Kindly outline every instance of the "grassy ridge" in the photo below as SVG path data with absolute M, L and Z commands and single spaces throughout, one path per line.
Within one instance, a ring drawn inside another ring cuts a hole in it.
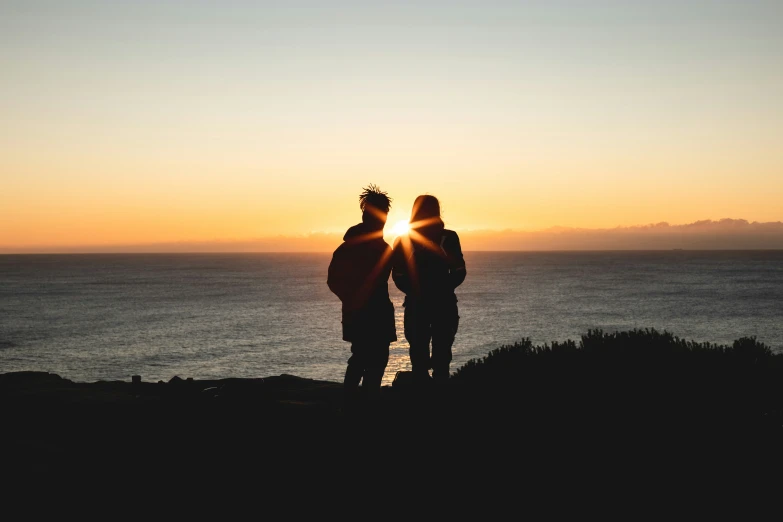
M 45 373 L 0 374 L 0 404 L 4 423 L 0 443 L 13 450 L 3 464 L 6 474 L 31 478 L 120 467 L 136 481 L 156 476 L 184 478 L 244 477 L 252 469 L 254 482 L 281 486 L 282 492 L 295 491 L 310 479 L 319 488 L 333 484 L 345 492 L 342 480 L 331 480 L 334 473 L 383 475 L 397 489 L 418 480 L 423 492 L 435 484 L 467 484 L 472 491 L 486 487 L 493 499 L 508 486 L 515 490 L 506 497 L 515 501 L 524 485 L 562 492 L 596 490 L 597 498 L 618 498 L 619 487 L 684 489 L 705 481 L 760 478 L 779 473 L 783 463 L 783 358 L 752 337 L 739 339 L 730 346 L 684 341 L 668 333 L 649 329 L 612 333 L 591 329 L 578 341 L 535 345 L 528 339 L 496 349 L 459 367 L 444 386 L 385 386 L 380 402 L 351 416 L 345 413 L 341 383 L 313 381 L 288 375 L 261 379 L 227 379 L 215 381 L 123 382 L 76 383 Z
M 710 425 L 740 421 L 777 423 L 783 410 L 783 355 L 773 353 L 770 348 L 753 337 L 742 337 L 729 346 L 683 340 L 668 332 L 651 329 L 636 329 L 609 334 L 601 330 L 590 330 L 577 342 L 571 340 L 536 346 L 528 339 L 492 350 L 483 358 L 470 360 L 452 375 L 453 388 L 461 401 L 494 405 L 519 414 L 545 412 L 577 418 L 582 421 L 600 418 L 603 423 L 636 421 L 661 422 L 666 421 L 688 426 Z

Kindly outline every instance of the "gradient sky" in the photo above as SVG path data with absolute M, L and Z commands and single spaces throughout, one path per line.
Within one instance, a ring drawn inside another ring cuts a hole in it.
M 365 184 L 377 183 L 394 198 L 391 221 L 407 218 L 415 195 L 429 193 L 440 197 L 449 228 L 534 230 L 554 226 L 594 228 L 729 218 L 777 222 L 783 214 L 783 1 L 668 1 L 391 2 L 15 1 L 0 0 L 0 246 L 110 244 L 236 239 L 342 231 L 359 220 L 358 195 Z

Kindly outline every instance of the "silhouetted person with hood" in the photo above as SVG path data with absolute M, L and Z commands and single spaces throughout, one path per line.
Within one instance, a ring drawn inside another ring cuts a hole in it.
M 344 380 L 345 400 L 347 409 L 355 408 L 359 398 L 359 386 L 360 380 L 367 399 L 371 401 L 379 397 L 383 374 L 388 363 L 390 343 L 397 340 L 393 305 L 388 294 L 388 281 L 391 270 L 392 249 L 383 238 L 383 231 L 391 204 L 391 198 L 372 183 L 359 196 L 362 222 L 348 229 L 343 238 L 344 242 L 335 250 L 328 271 L 327 284 L 331 291 L 339 297 L 342 303 L 342 322 L 343 340 L 351 342 L 351 352 Z
M 458 327 L 459 319 L 455 290 L 466 278 L 466 267 L 457 233 L 446 229 L 440 215 L 440 204 L 436 196 L 422 195 L 415 200 L 411 216 L 409 234 L 395 239 L 392 277 L 395 284 L 405 294 L 404 333 L 410 346 L 409 351 L 414 382 L 419 383 L 430 382 L 429 369 L 432 369 L 432 380 L 439 384 L 449 379 L 453 344 Z

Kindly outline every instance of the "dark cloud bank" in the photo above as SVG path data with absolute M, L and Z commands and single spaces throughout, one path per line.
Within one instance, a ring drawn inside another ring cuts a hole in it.
M 705 220 L 688 224 L 672 225 L 665 223 L 606 229 L 590 229 L 555 227 L 539 231 L 491 230 L 459 231 L 464 250 L 505 251 L 586 250 L 668 250 L 673 249 L 696 250 L 732 250 L 783 249 L 783 222 L 749 222 L 743 219 L 722 219 L 717 221 Z M 299 237 L 278 236 L 245 240 L 221 240 L 198 242 L 178 242 L 125 245 L 92 245 L 69 247 L 54 247 L 36 246 L 0 249 L 0 253 L 51 253 L 192 252 L 331 252 L 341 241 L 341 234 L 318 233 Z
M 556 227 L 535 232 L 513 231 L 482 231 L 463 233 L 466 249 L 479 250 L 657 250 L 680 249 L 714 250 L 727 249 L 783 249 L 783 222 L 749 222 L 743 219 L 722 219 L 718 221 L 705 220 L 683 225 L 671 225 L 664 222 L 655 224 L 607 229 L 588 229 Z

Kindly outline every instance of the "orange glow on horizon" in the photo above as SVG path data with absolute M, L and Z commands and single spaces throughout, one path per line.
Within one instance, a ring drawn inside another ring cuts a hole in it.
M 31 3 L 23 8 L 1 6 L 4 78 L 0 90 L 0 249 L 160 244 L 246 242 L 264 238 L 281 248 L 300 248 L 308 235 L 329 234 L 317 247 L 325 251 L 362 217 L 356 199 L 367 184 L 375 183 L 393 199 L 383 238 L 394 239 L 396 222 L 409 219 L 417 195 L 436 195 L 446 227 L 456 231 L 539 231 L 554 227 L 607 229 L 663 222 L 682 224 L 726 218 L 772 223 L 783 219 L 783 157 L 779 152 L 783 129 L 783 82 L 777 6 L 737 2 L 736 9 L 676 2 L 644 5 L 621 1 L 615 10 L 586 9 L 575 0 L 576 9 L 517 1 L 514 7 L 480 6 L 468 10 L 416 3 L 402 9 L 389 3 L 366 9 L 336 5 L 327 17 L 318 9 L 262 8 L 243 1 L 230 10 L 217 4 L 194 9 L 185 3 L 109 3 L 97 10 L 88 2 L 69 3 L 68 12 L 50 3 Z M 651 23 L 655 19 L 679 21 L 672 24 Z M 493 239 L 486 248 L 506 244 Z

